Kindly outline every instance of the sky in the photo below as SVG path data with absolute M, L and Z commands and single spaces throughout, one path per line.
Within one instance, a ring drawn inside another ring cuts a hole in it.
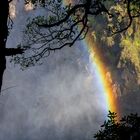
M 76 44 L 71 48 L 66 48 L 51 54 L 44 62 L 41 66 L 35 66 L 22 71 L 19 66 L 8 62 L 4 77 L 3 88 L 13 87 L 3 91 L 0 100 L 0 140 L 46 140 L 87 140 L 92 139 L 94 134 L 100 127 L 105 119 L 106 111 L 106 104 L 104 100 L 103 101 L 103 96 L 97 84 L 97 80 L 95 75 L 90 73 L 88 55 L 83 48 L 81 44 Z M 14 20 L 14 24 L 7 42 L 7 47 L 15 47 L 22 39 L 22 32 L 25 26 L 26 21 L 26 17 L 28 17 L 28 13 L 24 11 L 24 9 L 22 6 L 22 1 L 18 2 L 16 12 L 17 14 Z M 124 113 L 131 112 L 140 112 L 138 107 L 139 103 L 139 97 L 136 93 L 136 95 L 123 96 L 123 97 L 119 99 L 121 109 Z M 130 104 L 131 103 L 128 102 L 133 99 L 136 101 Z

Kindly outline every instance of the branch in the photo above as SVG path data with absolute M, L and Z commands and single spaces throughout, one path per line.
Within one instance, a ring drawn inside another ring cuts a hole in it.
M 78 8 L 82 8 L 83 6 L 83 8 L 87 5 L 85 4 L 80 4 L 75 6 L 71 9 L 70 9 L 65 17 L 66 18 L 64 18 L 59 21 L 55 23 L 49 24 L 45 23 L 47 24 L 40 24 L 36 23 L 39 27 L 43 27 L 48 28 L 56 26 L 58 26 L 63 23 L 67 21 L 71 16 L 74 12 L 75 14 L 75 12 Z
M 6 48 L 4 54 L 5 52 L 5 56 L 11 56 L 19 54 L 22 54 L 24 51 L 24 49 L 18 48 Z
M 122 32 L 127 31 L 128 28 L 131 26 L 132 23 L 134 18 L 135 18 L 135 16 L 133 16 L 131 15 L 131 9 L 130 9 L 131 0 L 126 0 L 125 3 L 127 3 L 127 13 L 129 18 L 129 23 L 127 24 L 127 26 L 115 32 L 113 32 L 113 34 L 111 35 L 117 34 Z M 137 16 L 136 17 L 137 17 Z

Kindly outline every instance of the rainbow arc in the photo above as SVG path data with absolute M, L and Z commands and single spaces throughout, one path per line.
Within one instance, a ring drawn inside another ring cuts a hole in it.
M 102 93 L 100 93 L 104 96 L 103 100 L 104 98 L 105 105 L 107 110 L 105 111 L 109 111 L 116 112 L 119 120 L 120 114 L 119 109 L 116 96 L 118 94 L 114 90 L 112 85 L 113 83 L 112 79 L 111 74 L 107 69 L 107 67 L 103 60 L 104 59 L 101 51 L 100 47 L 97 47 L 97 45 L 94 41 L 94 37 L 93 37 L 91 32 L 89 32 L 86 37 L 86 39 L 84 39 L 83 44 L 85 48 L 86 49 L 89 56 L 90 62 L 91 67 L 89 68 L 93 69 L 93 67 L 95 72 L 96 70 L 96 75 L 98 82 L 99 84 L 100 82 L 100 86 Z M 71 0 L 63 0 L 63 4 L 66 5 L 73 1 Z M 80 30 L 80 25 L 79 28 Z

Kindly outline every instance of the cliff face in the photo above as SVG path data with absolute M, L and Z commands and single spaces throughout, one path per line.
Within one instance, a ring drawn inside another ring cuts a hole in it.
M 106 74 L 107 76 L 109 72 L 109 74 L 112 79 L 111 81 L 110 79 L 110 83 L 112 86 L 113 92 L 117 97 L 121 97 L 126 95 L 136 93 L 140 93 L 140 78 L 139 65 L 136 64 L 139 63 L 140 63 L 140 55 L 139 53 L 137 57 L 139 58 L 136 63 L 136 61 L 132 61 L 132 59 L 127 57 L 127 56 L 124 51 L 126 51 L 122 48 L 121 48 L 120 44 L 115 45 L 111 47 L 110 47 L 102 42 L 100 41 L 96 42 L 100 45 L 97 45 L 101 51 L 102 55 L 102 60 L 105 62 L 103 62 L 107 68 L 107 72 Z M 130 51 L 128 54 L 131 56 L 135 55 L 134 54 L 135 52 Z M 129 46 L 133 48 L 136 46 Z M 133 57 L 131 58 L 135 59 Z M 98 43 L 99 42 L 101 43 Z
M 118 68 L 120 72 L 118 75 L 118 78 L 115 79 L 121 81 L 118 83 L 122 84 L 120 85 L 121 89 L 121 93 L 123 94 L 132 93 L 137 93 L 135 92 L 139 93 L 140 91 L 140 84 L 139 82 L 140 80 L 137 73 L 136 72 L 134 66 L 133 68 L 133 64 L 129 64 L 131 65 L 127 65 L 124 67 Z
M 115 36 L 107 36 L 106 31 L 107 30 L 103 31 L 103 23 L 101 23 L 99 19 L 95 19 L 96 23 L 93 26 L 93 34 L 94 32 L 93 38 L 96 42 L 101 50 L 102 50 L 102 55 L 104 61 L 105 59 L 105 64 L 108 68 L 109 72 L 111 72 L 113 84 L 112 85 L 117 94 L 117 96 L 122 96 L 126 94 L 140 93 L 140 31 L 140 19 L 136 19 L 128 30 L 120 34 L 116 34 Z M 102 35 L 101 33 L 102 30 Z
M 114 78 L 114 82 L 115 80 L 118 84 L 119 91 L 118 95 L 124 96 L 122 95 L 129 94 L 139 92 L 140 92 L 140 86 L 138 82 L 138 77 L 136 73 L 135 74 L 134 70 L 127 67 L 123 67 L 125 68 L 118 68 L 116 71 L 116 77 Z
M 124 60 L 121 59 L 121 54 L 117 54 L 119 55 L 117 57 L 114 53 L 114 59 L 113 57 L 112 61 L 109 55 L 104 55 L 106 60 L 107 59 L 108 59 L 108 63 L 106 65 L 109 69 L 111 73 L 113 79 L 111 80 L 113 81 L 112 85 L 117 95 L 118 96 L 122 96 L 127 94 L 140 93 L 140 74 L 137 67 L 136 68 L 135 63 L 131 62 L 131 59 L 126 59 L 124 64 Z M 121 53 L 124 51 L 122 50 L 119 52 L 117 53 Z M 109 53 L 106 51 L 104 51 L 104 53 Z M 130 55 L 132 55 L 131 52 Z M 113 55 L 111 56 L 112 58 L 113 56 Z M 140 63 L 140 58 L 139 61 Z M 110 49 L 109 47 L 108 49 Z
M 134 67 L 132 63 L 128 65 L 123 66 L 119 64 L 117 65 L 112 65 L 112 63 L 108 63 L 107 65 L 109 68 L 113 79 L 111 80 L 113 81 L 112 85 L 117 95 L 118 96 L 122 96 L 127 94 L 140 93 L 140 78 Z M 120 60 L 119 63 L 121 63 Z

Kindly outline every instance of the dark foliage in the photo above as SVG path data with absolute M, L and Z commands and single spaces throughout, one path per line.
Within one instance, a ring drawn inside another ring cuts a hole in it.
M 69 2 L 66 0 L 38 0 L 40 1 L 34 0 L 25 0 L 27 5 L 30 1 L 35 5 L 34 9 L 36 9 L 36 5 L 40 4 L 47 12 L 42 16 L 38 16 L 30 20 L 25 31 L 25 37 L 23 41 L 24 42 L 18 45 L 23 48 L 26 52 L 21 56 L 19 56 L 14 59 L 15 63 L 18 63 L 24 68 L 31 66 L 38 63 L 42 63 L 42 58 L 47 57 L 51 51 L 59 50 L 65 47 L 71 47 L 77 41 L 84 40 L 89 30 L 91 31 L 94 23 L 90 23 L 91 18 L 94 22 L 96 17 L 100 17 L 100 21 L 103 22 L 102 26 L 108 30 L 106 35 L 110 36 L 127 30 L 131 26 L 134 19 L 140 17 L 140 2 L 135 0 L 72 0 Z
M 95 139 L 98 140 L 139 140 L 140 138 L 140 117 L 136 114 L 131 114 L 127 116 L 124 116 L 119 122 L 116 120 L 117 114 L 115 113 L 113 113 L 109 111 L 108 118 L 108 120 L 104 122 L 104 123 L 101 127 L 101 128 L 94 136 Z

